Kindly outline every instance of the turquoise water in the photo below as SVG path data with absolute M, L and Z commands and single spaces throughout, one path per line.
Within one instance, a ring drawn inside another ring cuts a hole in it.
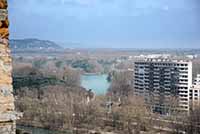
M 105 94 L 107 91 L 110 85 L 110 84 L 107 80 L 107 76 L 109 76 L 105 74 L 101 75 L 95 74 L 93 76 L 93 74 L 91 75 L 82 75 L 81 78 L 81 86 L 87 89 L 87 90 L 92 89 L 92 91 L 96 94 Z

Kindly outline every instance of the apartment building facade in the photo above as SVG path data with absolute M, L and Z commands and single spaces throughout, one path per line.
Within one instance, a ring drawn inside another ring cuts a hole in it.
M 147 103 L 152 107 L 153 111 L 158 112 L 162 114 L 168 114 L 170 110 L 168 109 L 178 107 L 179 110 L 182 110 L 188 112 L 189 110 L 189 90 L 192 85 L 192 62 L 190 61 L 177 60 L 159 59 L 143 59 L 145 60 L 136 61 L 134 65 L 135 65 L 134 74 L 134 87 L 136 95 L 140 95 L 144 97 Z
M 191 107 L 190 108 L 191 110 L 197 108 L 195 107 L 199 107 L 200 105 L 200 74 L 198 74 L 194 81 L 194 82 L 190 89 L 190 102 L 191 106 L 190 104 Z

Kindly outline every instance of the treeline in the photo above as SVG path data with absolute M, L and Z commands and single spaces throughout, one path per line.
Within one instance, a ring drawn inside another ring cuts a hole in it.
M 129 77 L 117 77 L 117 76 L 113 79 L 113 83 L 110 89 L 108 94 L 104 96 L 98 96 L 94 97 L 93 93 L 90 92 L 80 87 L 80 73 L 72 69 L 66 67 L 62 69 L 57 69 L 55 68 L 51 69 L 47 67 L 39 68 L 34 67 L 34 65 L 28 64 L 22 64 L 14 64 L 14 69 L 13 73 L 14 79 L 15 96 L 16 100 L 15 103 L 17 111 L 23 112 L 23 117 L 16 123 L 23 125 L 33 126 L 59 130 L 73 130 L 76 128 L 77 131 L 82 130 L 88 131 L 91 130 L 99 131 L 99 132 L 103 131 L 107 132 L 107 131 L 131 133 L 136 130 L 140 133 L 140 130 L 149 131 L 148 123 L 141 118 L 144 116 L 148 116 L 149 113 L 144 104 L 143 99 L 137 97 L 132 94 L 131 88 L 131 84 L 128 80 Z M 128 82 L 123 85 L 116 85 L 117 83 L 119 84 L 124 81 Z M 138 122 L 136 126 L 131 123 L 136 121 Z M 117 98 L 122 94 L 120 100 Z M 111 92 L 114 92 L 114 94 L 110 95 Z M 127 90 L 123 90 L 123 88 L 127 88 Z
M 95 130 L 96 133 L 111 132 L 118 134 L 138 134 L 142 133 L 153 134 L 160 133 L 179 134 L 183 133 L 190 134 L 199 134 L 200 116 L 200 108 L 198 107 L 192 110 L 190 114 L 187 114 L 174 110 L 177 105 L 177 99 L 175 96 L 171 96 L 170 104 L 167 105 L 173 109 L 170 113 L 172 115 L 162 116 L 153 112 L 154 105 L 154 101 L 148 102 L 143 97 L 135 95 L 132 76 L 132 73 L 128 72 L 121 72 L 113 74 L 111 81 L 112 82 L 107 94 L 100 96 L 96 96 L 91 92 L 80 87 L 80 72 L 68 66 L 62 67 L 56 66 L 55 62 L 42 65 L 43 66 L 38 67 L 29 62 L 23 62 L 21 63 L 15 63 L 13 72 L 14 80 L 15 95 L 16 101 L 15 100 L 16 109 L 24 114 L 23 118 L 17 122 L 19 124 L 59 130 L 72 130 L 79 134 L 89 133 L 90 130 Z
M 72 109 L 68 107 L 74 107 L 74 103 L 78 101 L 81 102 L 86 100 L 86 90 L 80 86 L 80 72 L 66 67 L 62 69 L 50 68 L 44 69 L 46 68 L 37 68 L 30 64 L 14 64 L 13 75 L 14 94 L 16 99 L 15 103 L 17 111 L 23 112 L 24 116 L 18 123 L 25 125 L 28 125 L 41 127 L 55 129 L 61 129 L 63 124 L 69 126 L 71 122 L 64 122 L 69 121 L 67 116 L 71 117 L 72 113 L 66 113 Z M 69 102 L 73 100 L 74 98 L 74 102 Z M 66 126 L 62 128 L 67 128 Z
M 91 59 L 86 57 L 82 57 L 76 58 L 68 59 L 64 57 L 60 57 L 59 59 L 55 58 L 50 58 L 52 57 L 46 58 L 42 57 L 36 58 L 30 59 L 32 60 L 23 57 L 19 57 L 14 59 L 14 63 L 16 64 L 20 63 L 29 64 L 35 68 L 40 69 L 48 68 L 55 69 L 62 69 L 66 67 L 69 67 L 74 69 L 79 70 L 84 73 L 106 73 L 110 71 L 110 66 L 111 68 L 112 64 L 107 62 L 110 62 L 106 60 L 99 60 L 101 61 L 100 63 L 98 59 Z

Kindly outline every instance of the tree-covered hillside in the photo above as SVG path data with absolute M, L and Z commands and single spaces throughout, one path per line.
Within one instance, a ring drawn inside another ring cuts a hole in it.
M 63 48 L 61 47 L 57 44 L 54 42 L 46 40 L 32 39 L 18 39 L 16 40 L 10 40 L 10 46 L 13 51 L 22 50 L 58 50 Z

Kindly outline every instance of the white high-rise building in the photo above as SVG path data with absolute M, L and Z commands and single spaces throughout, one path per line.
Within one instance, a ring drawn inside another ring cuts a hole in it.
M 194 82 L 194 83 L 190 89 L 190 97 L 191 105 L 191 109 L 195 109 L 195 107 L 199 107 L 200 105 L 200 74 L 198 74 Z
M 175 105 L 174 99 L 172 99 L 172 95 L 175 98 L 178 106 L 178 109 L 181 110 L 188 112 L 189 110 L 189 90 L 192 85 L 192 62 L 190 61 L 179 60 L 157 59 L 146 59 L 135 62 L 134 84 L 135 90 L 137 95 L 142 95 L 145 99 L 149 103 L 154 105 L 154 111 L 162 113 L 168 113 L 168 108 L 169 110 L 170 105 Z

